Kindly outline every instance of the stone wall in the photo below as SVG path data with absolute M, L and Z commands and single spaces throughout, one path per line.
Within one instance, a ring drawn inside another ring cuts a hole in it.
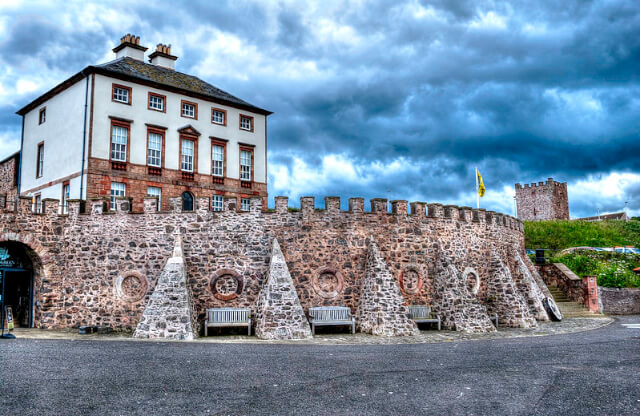
M 76 327 L 82 325 L 98 325 L 121 329 L 135 329 L 172 252 L 176 233 L 182 236 L 188 287 L 193 297 L 193 307 L 199 323 L 203 321 L 206 307 L 249 307 L 255 317 L 258 295 L 265 283 L 270 264 L 272 241 L 278 239 L 301 305 L 305 312 L 310 306 L 346 305 L 355 313 L 360 302 L 362 281 L 366 275 L 368 240 L 374 234 L 381 256 L 407 304 L 429 304 L 442 313 L 445 322 L 454 322 L 442 294 L 451 284 L 461 290 L 467 268 L 478 278 L 478 290 L 467 295 L 469 305 L 476 305 L 482 324 L 468 325 L 476 330 L 487 330 L 482 311 L 488 300 L 488 288 L 494 276 L 487 260 L 496 255 L 513 275 L 517 266 L 514 250 L 524 253 L 523 227 L 520 221 L 498 213 L 436 204 L 412 203 L 409 214 L 406 201 L 393 201 L 389 213 L 387 200 L 371 200 L 371 212 L 364 212 L 364 199 L 351 198 L 348 212 L 341 211 L 339 198 L 325 198 L 324 209 L 316 209 L 314 198 L 301 198 L 301 211 L 289 212 L 287 198 L 277 197 L 275 212 L 263 212 L 261 197 L 251 199 L 251 212 L 238 212 L 238 200 L 227 197 L 223 212 L 211 212 L 209 198 L 197 198 L 195 212 L 180 212 L 179 200 L 170 201 L 172 212 L 157 212 L 154 198 L 144 201 L 144 213 L 130 213 L 131 203 L 126 198 L 119 200 L 117 213 L 106 212 L 107 200 L 95 199 L 86 203 L 86 213 L 81 213 L 82 201 L 70 201 L 69 215 L 58 215 L 58 200 L 43 200 L 43 214 L 30 213 L 30 199 L 21 198 L 17 207 L 8 207 L 0 213 L 0 241 L 21 241 L 37 254 L 39 264 L 35 292 L 35 326 L 46 328 Z M 448 277 L 435 285 L 438 260 L 447 258 Z M 463 308 L 455 311 L 462 317 L 466 312 Z
M 15 203 L 17 195 L 17 168 L 19 161 L 19 152 L 0 162 L 0 195 L 2 196 L 2 200 L 0 200 L 0 208 L 4 208 L 7 202 Z
M 598 287 L 598 295 L 600 303 L 600 312 L 607 314 L 621 315 L 636 314 L 640 314 L 640 289 L 636 288 L 612 288 Z
M 569 211 L 567 183 L 559 183 L 550 178 L 545 182 L 541 182 L 523 185 L 515 184 L 517 212 L 518 218 L 524 221 L 557 220 L 570 220 Z
M 586 304 L 586 287 L 585 282 L 565 265 L 561 263 L 554 263 L 537 266 L 545 284 L 558 287 L 571 301 Z

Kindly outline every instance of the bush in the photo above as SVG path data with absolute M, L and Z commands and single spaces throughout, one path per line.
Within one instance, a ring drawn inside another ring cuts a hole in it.
M 629 254 L 610 252 L 580 251 L 551 258 L 551 262 L 564 264 L 580 277 L 596 275 L 598 286 L 609 287 L 640 287 L 640 276 L 636 275 L 633 269 L 640 266 L 640 256 Z

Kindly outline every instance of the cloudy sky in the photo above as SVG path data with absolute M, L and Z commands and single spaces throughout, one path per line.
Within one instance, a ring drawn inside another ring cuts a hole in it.
M 320 207 L 324 196 L 350 196 L 373 197 L 475 205 L 474 167 L 478 165 L 488 190 L 480 206 L 513 214 L 513 183 L 538 182 L 550 177 L 569 183 L 570 210 L 573 217 L 620 211 L 627 201 L 631 215 L 640 215 L 640 8 L 639 1 L 467 1 L 463 0 L 403 1 L 189 1 L 184 4 L 140 1 L 112 2 L 51 2 L 0 0 L 0 159 L 19 149 L 21 119 L 14 111 L 87 65 L 113 60 L 112 48 L 126 32 L 137 34 L 144 45 L 172 44 L 177 70 L 197 76 L 253 104 L 275 112 L 269 119 L 269 195 L 289 195 L 294 206 L 299 196 L 315 195 Z

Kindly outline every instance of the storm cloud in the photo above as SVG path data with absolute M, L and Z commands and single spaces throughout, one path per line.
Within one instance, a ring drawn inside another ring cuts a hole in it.
M 416 1 L 224 2 L 193 1 L 178 5 L 160 2 L 70 3 L 62 10 L 57 4 L 32 2 L 1 6 L 0 30 L 0 158 L 19 148 L 20 120 L 14 111 L 83 67 L 111 59 L 110 48 L 127 32 L 138 34 L 146 46 L 169 42 L 178 56 L 177 70 L 195 75 L 258 106 L 275 112 L 269 119 L 269 191 L 271 196 L 329 195 L 356 196 L 474 204 L 474 167 L 481 169 L 487 189 L 483 207 L 513 213 L 513 184 L 553 179 L 569 182 L 570 211 L 573 217 L 622 210 L 626 201 L 632 215 L 640 215 L 640 72 L 640 6 L 637 1 L 496 2 L 490 1 Z

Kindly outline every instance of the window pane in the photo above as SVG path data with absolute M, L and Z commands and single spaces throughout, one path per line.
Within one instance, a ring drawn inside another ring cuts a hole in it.
M 224 124 L 225 121 L 224 118 L 225 115 L 224 112 L 216 110 L 213 110 L 212 113 L 212 122 L 219 124 Z
M 224 176 L 224 147 L 215 145 L 212 148 L 212 175 L 217 176 Z
M 126 161 L 126 151 L 127 137 L 128 129 L 124 127 L 118 126 L 112 126 L 112 132 L 111 155 L 112 160 L 121 161 Z
M 183 103 L 182 108 L 182 112 L 183 116 L 194 118 L 195 116 L 195 106 L 191 104 Z
M 251 181 L 251 152 L 247 151 L 241 151 L 240 156 L 240 169 L 241 167 L 240 176 L 240 180 Z
M 163 109 L 163 98 L 154 95 L 150 95 L 149 100 L 149 106 L 150 108 L 162 111 Z
M 162 139 L 162 135 L 155 133 L 149 133 L 148 156 L 148 166 L 161 167 L 161 159 Z
M 250 199 L 246 198 L 241 198 L 241 211 L 250 211 Z
M 123 183 L 113 182 L 111 183 L 110 202 L 110 210 L 115 210 L 116 206 L 116 198 L 120 196 L 125 196 L 126 185 Z
M 115 87 L 113 93 L 113 99 L 116 101 L 127 103 L 129 102 L 129 92 L 128 90 L 123 88 Z
M 192 172 L 193 170 L 194 141 L 188 140 L 182 140 L 182 144 L 181 148 L 182 152 L 181 169 L 185 171 Z
M 219 195 L 214 195 L 212 198 L 212 210 L 215 211 L 222 211 L 223 209 L 223 196 Z

